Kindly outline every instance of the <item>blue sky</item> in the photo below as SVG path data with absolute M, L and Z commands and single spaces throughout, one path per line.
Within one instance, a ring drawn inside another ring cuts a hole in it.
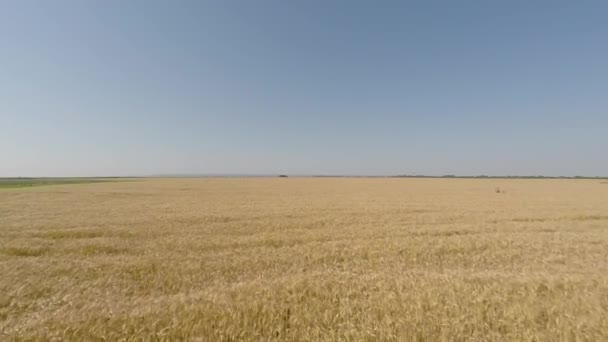
M 0 176 L 88 176 L 184 173 L 279 174 L 349 174 L 390 175 L 396 174 L 527 175 L 608 175 L 608 2 L 604 1 L 138 1 L 14 1 L 0 1 Z

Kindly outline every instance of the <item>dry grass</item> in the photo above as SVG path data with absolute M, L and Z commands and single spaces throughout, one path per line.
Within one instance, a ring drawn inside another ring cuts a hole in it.
M 227 341 L 233 340 L 468 341 L 608 341 L 608 188 L 590 180 L 348 179 L 287 179 L 159 179 L 0 191 L 0 340 L 29 339 L 107 340 L 132 339 Z

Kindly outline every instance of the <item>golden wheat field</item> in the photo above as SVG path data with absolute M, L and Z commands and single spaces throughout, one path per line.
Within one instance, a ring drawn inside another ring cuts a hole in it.
M 305 341 L 608 341 L 608 185 L 596 180 L 405 179 L 387 178 L 209 178 L 205 179 L 148 179 L 102 183 L 48 186 L 0 191 L 0 340 L 104 340 Z

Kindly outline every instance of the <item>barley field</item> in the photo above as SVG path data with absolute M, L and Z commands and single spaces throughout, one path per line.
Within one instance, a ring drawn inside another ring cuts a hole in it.
M 403 179 L 391 178 L 203 178 L 199 179 L 149 179 L 0 190 L 0 340 L 184 340 L 209 341 L 608 341 L 608 185 L 599 180 Z

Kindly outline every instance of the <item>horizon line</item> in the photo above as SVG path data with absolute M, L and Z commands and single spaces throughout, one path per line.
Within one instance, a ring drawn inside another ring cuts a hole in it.
M 453 174 L 439 175 L 411 174 L 379 175 L 367 175 L 363 174 L 359 175 L 337 174 L 294 174 L 278 173 L 274 174 L 222 173 L 204 173 L 200 174 L 194 173 L 178 173 L 174 174 L 163 174 L 111 176 L 1 176 L 0 180 L 21 179 L 89 179 L 94 178 L 98 179 L 107 178 L 203 178 L 286 178 L 290 177 L 301 178 L 432 178 L 455 179 L 608 179 L 608 176 L 589 176 L 585 175 L 565 176 L 525 175 L 457 175 Z

